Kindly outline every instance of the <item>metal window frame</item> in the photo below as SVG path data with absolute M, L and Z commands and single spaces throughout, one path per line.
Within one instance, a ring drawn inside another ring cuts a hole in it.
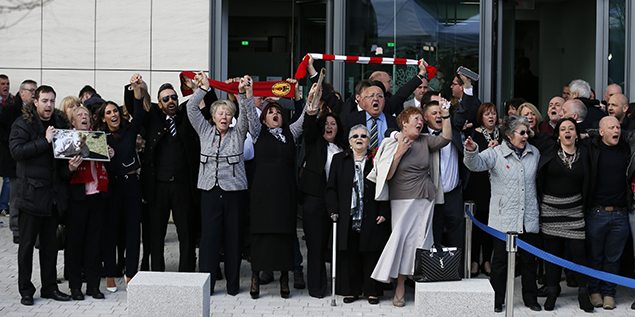
M 609 0 L 598 0 L 596 3 L 596 34 L 595 57 L 595 82 L 592 86 L 596 92 L 596 98 L 602 96 L 604 89 L 608 83 L 608 47 L 609 37 L 608 32 L 609 28 L 608 24 L 609 4 Z

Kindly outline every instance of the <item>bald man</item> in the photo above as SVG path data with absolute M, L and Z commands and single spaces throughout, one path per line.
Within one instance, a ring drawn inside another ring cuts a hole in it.
M 608 101 L 607 107 L 607 111 L 610 116 L 617 118 L 621 125 L 621 129 L 625 131 L 629 131 L 635 129 L 635 122 L 631 121 L 627 114 L 629 107 L 629 103 L 628 98 L 624 95 L 620 93 L 616 93 L 611 96 Z
M 384 85 L 385 89 L 386 92 L 391 93 L 392 93 L 391 88 L 392 90 L 391 83 L 391 77 L 387 72 L 381 71 L 375 71 L 369 76 L 369 80 L 373 81 L 374 80 L 379 81 Z
M 622 89 L 620 85 L 613 83 L 614 84 L 609 84 L 605 90 L 604 94 L 603 103 L 607 105 L 608 105 L 610 97 L 616 94 L 622 94 Z
M 595 269 L 615 274 L 619 274 L 620 260 L 624 247 L 629 236 L 629 225 L 628 212 L 633 200 L 631 187 L 627 177 L 627 167 L 630 161 L 630 150 L 628 144 L 620 138 L 621 134 L 620 124 L 617 118 L 610 116 L 606 116 L 599 121 L 599 136 L 592 139 L 589 146 L 591 173 L 591 182 L 588 195 L 590 209 L 587 214 L 586 223 L 586 239 L 589 244 L 588 254 L 589 266 Z M 588 284 L 588 290 L 591 295 L 591 301 L 594 306 L 610 310 L 615 308 L 616 285 L 614 284 L 590 278 Z
M 547 135 L 553 135 L 554 129 L 557 122 L 562 118 L 563 114 L 562 107 L 565 101 L 562 97 L 558 96 L 554 96 L 549 102 L 547 111 L 547 115 L 550 120 L 545 120 L 540 124 L 539 129 L 540 132 Z

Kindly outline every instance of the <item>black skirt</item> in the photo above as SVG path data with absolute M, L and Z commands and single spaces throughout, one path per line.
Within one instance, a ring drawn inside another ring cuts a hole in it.
M 295 235 L 291 234 L 252 234 L 251 248 L 251 265 L 253 271 L 289 271 L 293 270 L 293 247 Z

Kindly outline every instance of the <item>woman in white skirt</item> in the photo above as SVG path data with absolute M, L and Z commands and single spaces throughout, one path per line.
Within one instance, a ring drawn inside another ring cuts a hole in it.
M 401 307 L 405 306 L 404 293 L 404 283 L 407 276 L 413 275 L 416 248 L 429 248 L 433 243 L 432 226 L 432 219 L 435 201 L 437 200 L 438 170 L 438 151 L 450 142 L 452 135 L 449 110 L 439 106 L 438 102 L 434 101 L 426 105 L 425 110 L 442 122 L 443 129 L 439 136 L 420 133 L 424 127 L 423 111 L 414 107 L 407 108 L 396 118 L 401 131 L 393 138 L 385 138 L 377 153 L 375 167 L 369 178 L 376 181 L 376 200 L 390 200 L 392 225 L 392 233 L 371 276 L 375 280 L 386 283 L 397 277 L 397 284 L 393 301 L 394 306 Z

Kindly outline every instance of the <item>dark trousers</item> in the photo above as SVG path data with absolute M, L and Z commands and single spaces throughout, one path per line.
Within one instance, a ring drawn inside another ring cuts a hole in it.
M 493 250 L 492 267 L 490 277 L 490 282 L 495 292 L 495 305 L 502 305 L 505 301 L 507 270 L 507 253 L 505 247 L 505 242 L 498 239 L 494 239 L 493 244 Z M 536 275 L 537 266 L 536 257 L 518 248 L 521 262 L 521 272 L 522 294 L 523 300 L 525 304 L 530 304 L 537 303 L 537 294 Z M 540 238 L 538 233 L 525 233 L 519 235 L 518 238 L 534 246 L 538 245 Z
M 225 191 L 216 185 L 213 189 L 201 192 L 201 235 L 199 261 L 199 272 L 211 272 L 211 282 L 210 289 L 213 293 L 216 279 L 216 269 L 219 265 L 221 246 L 224 252 L 224 264 L 227 293 L 231 295 L 237 294 L 239 290 L 239 281 L 241 257 L 240 232 L 240 199 L 243 197 L 241 191 Z
M 193 272 L 195 269 L 195 252 L 194 245 L 191 234 L 192 210 L 190 187 L 186 184 L 174 182 L 157 182 L 155 196 L 152 209 L 150 213 L 151 234 L 152 238 L 151 243 L 151 265 L 152 271 L 165 271 L 165 261 L 164 257 L 165 239 L 170 212 L 171 211 L 174 222 L 176 226 L 179 243 L 179 272 Z
M 146 202 L 142 202 L 141 217 L 141 230 L 142 252 L 140 268 L 141 271 L 150 271 L 150 258 L 151 240 L 150 214 L 150 205 Z
M 141 201 L 141 195 L 138 175 L 134 174 L 115 178 L 111 180 L 112 184 L 110 188 L 110 207 L 105 217 L 104 240 L 104 266 L 106 277 L 113 277 L 117 276 L 116 246 L 120 235 L 120 231 L 125 231 L 125 275 L 131 279 L 137 272 L 139 265 L 140 241 Z M 123 221 L 123 225 L 119 224 Z
M 586 220 L 586 238 L 589 252 L 587 253 L 590 267 L 596 269 L 610 273 L 619 274 L 620 264 L 620 259 L 630 232 L 628 215 L 626 209 L 608 212 L 599 208 L 595 208 L 588 213 Z M 588 287 L 590 293 L 599 293 L 605 296 L 609 296 L 614 297 L 616 293 L 616 285 L 612 283 L 601 281 L 593 278 L 589 278 Z
M 472 235 L 471 261 L 479 263 L 490 262 L 492 254 L 492 237 L 479 228 L 473 225 Z M 488 224 L 489 208 L 487 205 L 482 208 L 476 207 L 474 213 L 475 218 L 481 222 L 486 225 Z M 482 253 L 482 261 L 478 261 L 481 259 L 481 251 Z
M 9 192 L 9 205 L 10 221 L 9 219 L 10 229 L 13 233 L 13 237 L 19 237 L 19 209 L 15 207 L 15 201 L 19 193 L 17 189 Z M 17 178 L 10 178 L 10 182 L 12 182 Z
M 72 200 L 68 216 L 66 229 L 67 231 L 65 267 L 68 271 L 69 289 L 81 289 L 82 285 L 81 273 L 84 271 L 86 275 L 87 289 L 95 289 L 99 288 L 100 278 L 100 269 L 99 262 L 100 252 L 101 232 L 106 209 L 105 202 L 101 194 L 88 195 L 84 200 Z
M 307 250 L 307 287 L 310 295 L 316 297 L 321 297 L 325 296 L 327 289 L 326 266 L 326 255 L 328 251 L 328 238 L 330 222 L 326 211 L 325 201 L 323 197 L 318 197 L 305 195 L 303 209 L 303 226 Z
M 337 252 L 336 275 L 336 293 L 345 296 L 357 296 L 362 295 L 378 297 L 383 291 L 379 283 L 370 277 L 374 269 L 381 254 L 381 251 L 373 252 L 363 252 L 359 250 L 360 238 L 360 234 L 350 229 L 348 235 L 347 250 Z
M 41 291 L 42 294 L 50 294 L 58 289 L 56 281 L 57 275 L 56 271 L 57 257 L 58 253 L 56 239 L 57 219 L 53 216 L 35 216 L 26 212 L 21 209 L 19 221 L 19 231 L 20 241 L 18 249 L 18 283 L 19 291 L 21 296 L 33 296 L 36 290 L 31 280 L 33 261 L 33 252 L 36 239 L 39 235 L 39 253 L 41 282 L 42 286 Z
M 586 262 L 585 239 L 570 239 L 543 234 L 542 234 L 543 250 L 547 252 L 562 258 L 566 257 L 571 261 L 578 264 L 586 266 Z M 551 263 L 547 261 L 544 261 L 545 271 L 545 285 L 551 287 L 557 287 L 560 283 L 562 271 L 562 267 Z M 586 280 L 586 276 L 571 270 L 571 274 L 574 274 L 579 286 L 585 286 Z
M 433 235 L 435 244 L 444 246 L 461 248 L 464 253 L 468 251 L 464 250 L 465 238 L 465 225 L 463 197 L 460 183 L 456 188 L 444 194 L 444 204 L 439 204 L 435 205 L 433 217 Z M 459 270 L 461 276 L 463 276 L 463 260 L 461 260 Z

